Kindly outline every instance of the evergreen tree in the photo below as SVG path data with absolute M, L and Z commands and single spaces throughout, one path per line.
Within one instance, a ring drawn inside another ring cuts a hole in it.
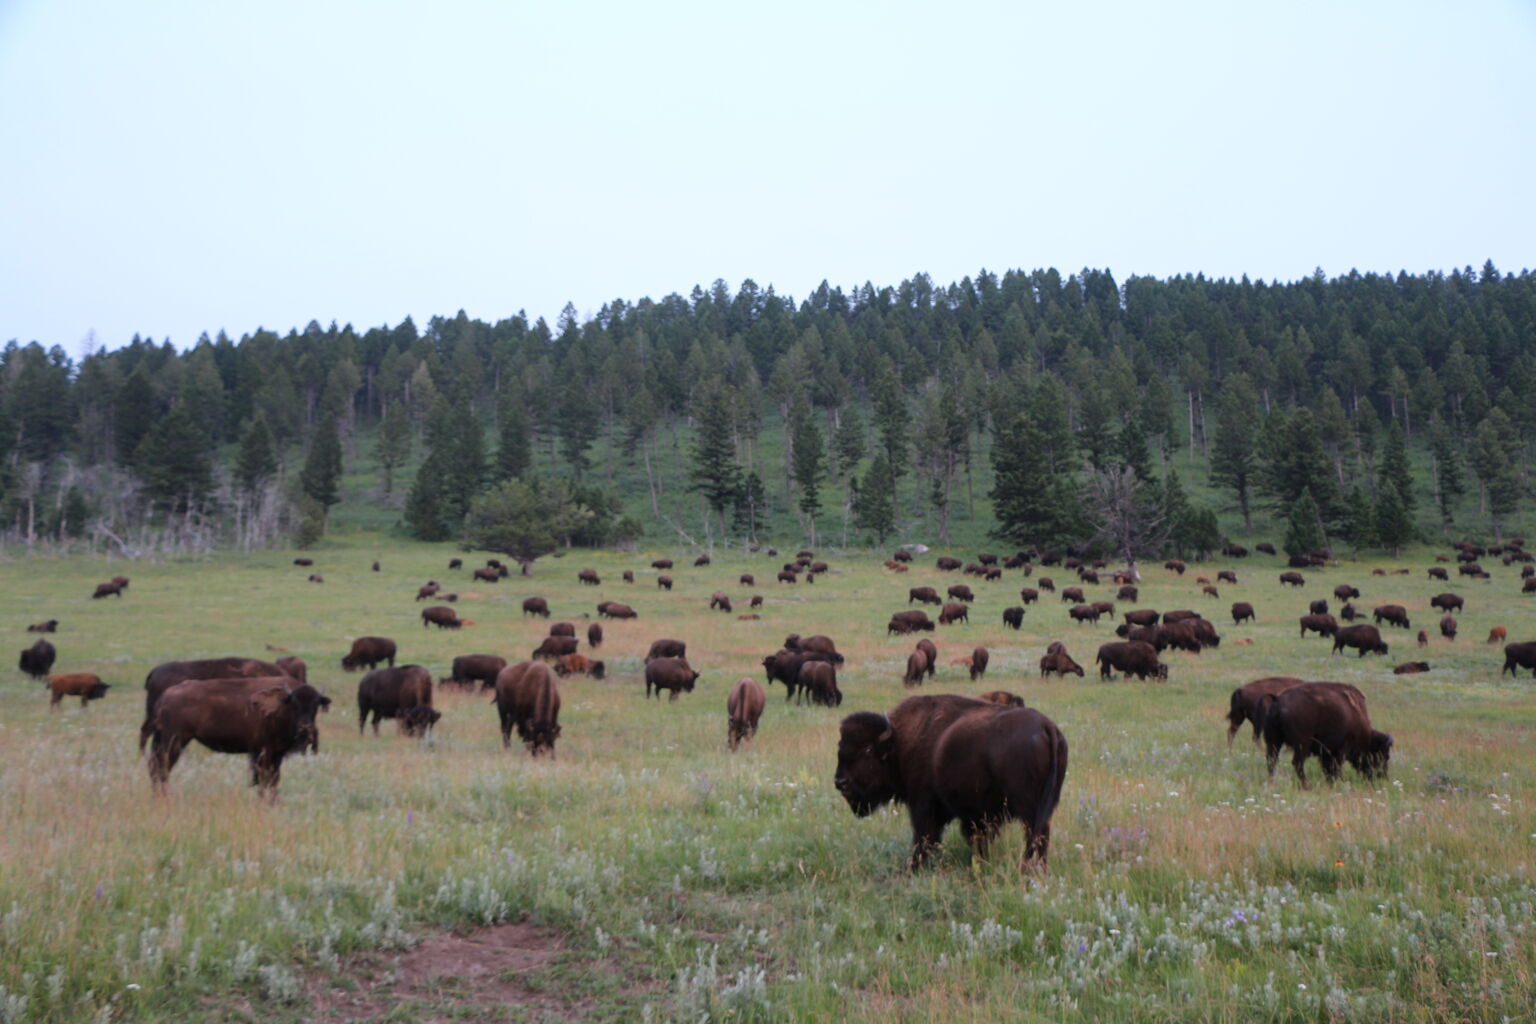
M 580 481 L 591 465 L 588 453 L 597 436 L 599 428 L 598 410 L 592 402 L 590 389 L 584 379 L 572 375 L 567 377 L 556 410 L 556 429 L 560 438 L 562 456 L 574 472 L 576 481 Z
M 857 491 L 857 498 L 854 504 L 855 523 L 858 528 L 873 534 L 877 545 L 884 545 L 887 537 L 894 533 L 896 527 L 895 482 L 884 454 L 879 452 L 872 460 Z
M 1077 442 L 1084 456 L 1095 470 L 1108 466 L 1112 437 L 1109 430 L 1115 411 L 1106 398 L 1104 389 L 1098 385 L 1096 380 L 1087 381 L 1079 393 L 1077 404 Z
M 1252 531 L 1251 504 L 1252 488 L 1258 475 L 1259 455 L 1259 433 L 1258 396 L 1246 374 L 1239 373 L 1229 379 L 1222 395 L 1211 462 L 1211 481 L 1230 489 L 1236 497 L 1245 530 Z
M 145 495 L 158 510 L 178 515 L 201 505 L 212 491 L 213 479 L 207 439 L 195 417 L 184 405 L 178 404 L 145 435 L 132 459 L 142 480 Z
M 1363 489 L 1357 484 L 1351 490 L 1347 499 L 1344 526 L 1346 539 L 1356 553 L 1376 546 L 1379 542 L 1377 527 L 1378 518 L 1376 509 Z
M 336 414 L 328 411 L 316 432 L 300 476 L 300 485 L 304 494 L 314 501 L 320 508 L 321 535 L 327 531 L 329 510 L 341 500 L 340 481 L 343 468 L 339 429 Z
M 1465 493 L 1466 486 L 1462 471 L 1462 456 L 1460 446 L 1443 421 L 1437 416 L 1430 425 L 1429 442 L 1436 486 L 1436 499 L 1443 532 L 1453 523 L 1455 505 Z
M 883 359 L 874 386 L 874 424 L 880 439 L 879 446 L 885 455 L 893 478 L 898 480 L 905 475 L 909 467 L 908 454 L 910 423 L 906 400 L 902 394 L 895 370 Z
M 757 540 L 762 523 L 767 514 L 767 500 L 763 483 L 758 473 L 754 470 L 746 474 L 736 498 L 736 503 L 733 515 L 733 527 L 752 542 Z
M 1406 441 L 1403 430 L 1397 423 L 1393 423 L 1388 431 L 1379 471 L 1378 496 L 1381 486 L 1386 485 L 1397 491 L 1402 508 L 1411 517 L 1415 504 L 1412 491 L 1412 479 L 1406 447 Z M 1383 541 L 1391 545 L 1383 531 Z
M 440 395 L 428 413 L 424 441 L 430 454 L 418 474 L 419 481 L 425 473 L 441 491 L 437 502 L 445 519 L 456 527 L 462 520 L 470 502 L 480 491 L 484 482 L 486 463 L 483 429 L 474 416 L 467 398 L 450 398 Z
M 264 417 L 259 412 L 251 420 L 242 434 L 234 469 L 234 477 L 241 489 L 249 494 L 257 491 L 277 472 L 277 460 L 273 450 L 271 435 Z
M 825 457 L 822 434 L 802 394 L 791 411 L 792 463 L 792 475 L 800 491 L 798 507 L 805 520 L 810 546 L 815 547 L 817 543 L 815 518 L 821 509 L 820 486 L 825 476 Z
M 836 463 L 838 475 L 842 476 L 850 474 L 864 457 L 867 440 L 863 420 L 856 405 L 850 404 L 842 410 L 833 444 L 836 454 Z
M 1304 493 L 1322 510 L 1323 515 L 1332 518 L 1335 489 L 1329 461 L 1321 446 L 1314 420 L 1309 410 L 1301 407 L 1279 421 L 1270 436 L 1264 478 L 1264 484 L 1277 510 L 1288 513 Z
M 1116 439 L 1116 455 L 1119 462 L 1133 469 L 1139 481 L 1150 484 L 1155 479 L 1152 472 L 1151 459 L 1145 436 L 1137 420 L 1132 419 L 1122 427 Z
M 1394 558 L 1400 554 L 1401 547 L 1414 539 L 1415 532 L 1413 523 L 1399 491 L 1385 480 L 1379 488 L 1375 511 L 1375 523 L 1378 542 L 1390 549 Z
M 1485 506 L 1491 518 L 1496 539 L 1502 539 L 1502 525 L 1505 519 L 1517 510 L 1520 493 L 1520 480 L 1516 469 L 1520 445 L 1512 425 L 1502 410 L 1494 408 L 1481 421 L 1474 435 L 1469 455 L 1469 461 L 1480 482 Z
M 375 444 L 375 454 L 383 474 L 385 495 L 392 493 L 394 471 L 409 459 L 412 446 L 412 432 L 405 404 L 401 399 L 391 402 L 380 425 Z
M 1072 491 L 1069 474 L 1052 473 L 1048 451 L 1041 434 L 1030 416 L 1020 415 L 1001 431 L 992 450 L 995 477 L 990 496 L 998 522 L 991 536 L 1021 548 L 1036 547 L 1044 551 L 1074 539 L 1078 532 L 1075 520 L 1075 496 Z
M 1319 508 L 1309 489 L 1303 491 L 1290 506 L 1287 515 L 1288 526 L 1282 549 L 1289 555 L 1303 555 L 1323 551 L 1326 546 L 1326 539 L 1321 523 Z
M 114 405 L 113 420 L 114 438 L 119 464 L 130 466 L 141 442 L 154 424 L 156 411 L 154 392 L 142 363 L 130 373 L 119 388 Z
M 440 488 L 434 478 L 439 474 L 434 455 L 429 455 L 422 463 L 408 492 L 403 512 L 404 523 L 411 534 L 419 540 L 428 541 L 441 541 L 452 536 L 442 504 Z
M 558 522 L 571 518 L 567 511 L 556 508 L 548 495 L 541 494 L 522 479 L 513 478 L 504 481 L 471 502 L 465 523 L 464 542 L 472 547 L 506 554 L 522 562 L 530 562 L 538 557 L 555 551 L 558 545 Z
M 696 394 L 693 406 L 695 429 L 693 439 L 689 489 L 702 495 L 707 505 L 716 515 L 721 536 L 726 536 L 725 512 L 735 505 L 741 488 L 741 468 L 737 462 L 733 434 L 733 417 L 731 396 L 727 387 L 719 378 L 713 378 L 701 385 Z
M 503 405 L 500 418 L 499 442 L 495 459 L 494 478 L 497 482 L 526 475 L 531 468 L 532 459 L 528 420 L 520 402 L 508 400 Z

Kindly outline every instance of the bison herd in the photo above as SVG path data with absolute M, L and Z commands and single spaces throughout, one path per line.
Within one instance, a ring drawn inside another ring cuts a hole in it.
M 1012 692 L 997 690 L 976 697 L 942 694 L 907 697 L 886 715 L 862 710 L 841 719 L 834 786 L 861 818 L 892 801 L 906 805 L 912 830 L 911 866 L 927 862 L 948 823 L 955 820 L 978 856 L 1008 820 L 1020 821 L 1025 835 L 1024 860 L 1044 862 L 1068 764 L 1068 741 L 1053 721 Z M 159 664 L 145 678 L 145 715 L 138 734 L 154 793 L 164 794 L 171 771 L 189 743 L 248 757 L 251 782 L 264 797 L 275 800 L 285 756 L 319 750 L 318 718 L 333 702 L 311 684 L 303 660 L 230 657 Z M 389 718 L 405 736 L 425 737 L 443 716 L 432 704 L 436 686 L 492 691 L 504 747 L 515 733 L 533 756 L 553 756 L 560 735 L 561 679 L 578 675 L 606 679 L 605 663 L 581 652 L 575 624 L 556 621 L 523 662 L 485 653 L 456 656 L 449 674 L 436 680 L 421 664 L 396 665 L 397 644 L 385 636 L 358 636 L 340 660 L 344 671 L 364 671 L 357 687 L 358 732 Z M 1282 750 L 1290 749 L 1295 776 L 1306 787 L 1305 761 L 1317 756 L 1326 779 L 1335 780 L 1346 762 L 1368 779 L 1386 775 L 1394 739 L 1373 727 L 1362 690 L 1350 684 L 1271 675 L 1234 688 L 1228 703 L 1228 746 L 1245 723 L 1263 745 L 1271 777 Z M 846 661 L 829 636 L 789 634 L 781 647 L 761 659 L 764 681 L 739 678 L 727 696 L 727 745 L 733 752 L 756 735 L 767 701 L 765 684 L 783 683 L 786 701 L 834 709 L 844 701 L 837 674 Z M 1197 656 L 1221 645 L 1215 625 L 1195 611 L 1140 608 L 1122 611 L 1114 639 L 1099 645 L 1093 658 L 1102 679 L 1168 680 L 1168 650 Z M 1093 599 L 1086 587 L 1112 585 L 1116 601 L 1138 601 L 1140 573 L 1039 551 L 1004 557 L 984 553 L 963 569 L 986 590 L 1007 568 L 1031 577 L 1036 563 L 1076 571 L 1078 582 L 1060 590 L 1066 621 L 1091 630 L 1117 614 L 1114 602 Z M 1412 629 L 1408 605 L 1392 601 L 1373 605 L 1370 623 L 1342 625 L 1319 598 L 1300 617 L 1300 634 L 1332 639 L 1332 654 L 1387 655 L 1380 627 Z M 979 596 L 966 584 L 908 587 L 907 606 L 889 616 L 887 637 L 968 625 Z M 700 679 L 683 640 L 663 638 L 650 642 L 641 667 L 643 698 L 692 694 Z M 58 651 L 41 637 L 20 654 L 19 670 L 48 683 L 51 707 L 77 696 L 83 705 L 105 696 L 111 686 L 92 673 L 52 674 Z M 938 645 L 924 636 L 906 656 L 900 682 L 914 688 L 936 677 Z M 1443 639 L 1454 642 L 1466 599 L 1448 591 L 1430 599 Z M 1041 590 L 1056 592 L 1053 580 L 1039 576 L 1001 616 L 1004 627 L 1018 631 Z M 1086 675 L 1059 639 L 1039 659 L 1040 678 Z M 830 568 L 802 551 L 777 574 L 782 583 L 811 582 Z M 1536 671 L 1536 641 L 1505 644 L 1503 672 Z M 474 624 L 444 603 L 420 611 L 421 626 L 455 630 Z M 978 645 L 954 662 L 979 682 L 992 664 L 992 651 Z M 1332 591 L 1346 623 L 1363 616 L 1354 608 L 1362 590 L 1341 582 Z M 1490 578 L 1475 561 L 1483 549 L 1458 545 L 1462 576 Z M 631 605 L 602 600 L 597 617 L 623 621 L 641 617 Z M 1230 607 L 1234 628 L 1259 621 L 1253 603 L 1239 600 Z M 547 599 L 532 595 L 521 600 L 522 616 L 551 617 Z M 507 578 L 509 569 L 494 559 L 471 576 L 486 583 Z M 123 596 L 129 579 L 119 576 L 98 586 L 92 597 Z M 432 580 L 417 590 L 416 600 L 456 600 Z M 912 569 L 912 553 L 904 549 L 884 564 L 895 573 Z M 604 644 L 603 625 L 590 621 L 584 635 L 593 651 Z M 1313 554 L 1291 562 L 1295 568 L 1327 568 L 1330 558 Z M 732 611 L 730 595 L 719 589 L 710 596 L 709 608 Z M 581 585 L 601 586 L 597 571 L 583 568 L 575 575 Z M 961 570 L 961 560 L 943 556 L 934 565 L 940 573 Z M 29 633 L 57 633 L 58 619 L 27 625 Z M 1278 577 L 1283 585 L 1305 587 L 1302 573 L 1288 570 Z M 1430 671 L 1428 661 L 1397 665 L 1398 675 Z M 1195 583 L 1208 598 L 1220 595 L 1203 575 Z M 1222 570 L 1216 581 L 1240 587 L 1235 571 Z M 1181 578 L 1189 566 L 1171 559 L 1164 568 Z M 937 622 L 911 604 L 939 607 Z M 1247 549 L 1228 544 L 1228 557 L 1247 557 Z M 676 571 L 671 559 L 657 559 L 652 568 Z M 657 587 L 671 591 L 673 578 L 658 574 Z M 1488 642 L 1503 642 L 1507 633 L 1496 626 Z M 1446 569 L 1433 567 L 1429 578 L 1448 580 Z M 1527 564 L 1523 591 L 1536 590 Z M 739 585 L 755 586 L 755 574 L 743 573 Z M 1430 643 L 1427 630 L 1418 631 L 1419 647 Z M 1506 564 L 1524 551 L 1512 544 Z

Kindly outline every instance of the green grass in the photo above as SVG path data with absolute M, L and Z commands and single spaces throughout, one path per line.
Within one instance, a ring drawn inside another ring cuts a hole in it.
M 101 703 L 49 713 L 42 687 L 11 671 L 0 688 L 0 1020 L 306 1019 L 313 979 L 345 985 L 358 953 L 406 946 L 431 931 L 526 919 L 561 936 L 562 958 L 526 982 L 577 1018 L 846 1020 L 1207 1021 L 1524 1019 L 1536 997 L 1536 788 L 1529 751 L 1536 734 L 1536 683 L 1499 676 L 1502 654 L 1481 641 L 1498 624 L 1514 639 L 1536 638 L 1536 599 L 1519 596 L 1517 573 L 1493 563 L 1493 581 L 1451 584 L 1468 598 L 1459 641 L 1416 650 L 1410 634 L 1392 629 L 1390 658 L 1330 658 L 1328 641 L 1295 638 L 1305 603 L 1347 580 L 1362 588 L 1361 607 L 1397 601 L 1434 634 L 1428 551 L 1403 559 L 1412 576 L 1371 576 L 1372 562 L 1309 573 L 1305 590 L 1281 592 L 1276 558 L 1232 562 L 1243 583 L 1204 599 L 1193 577 L 1150 569 L 1138 607 L 1204 609 L 1223 632 L 1223 646 L 1199 656 L 1172 653 L 1167 684 L 1039 680 L 1034 666 L 1048 641 L 1061 638 L 1086 666 L 1111 628 L 1071 625 L 1060 602 L 1032 606 L 1018 634 L 999 621 L 1024 580 L 978 584 L 972 625 L 939 629 L 939 693 L 1010 688 L 1060 723 L 1072 747 L 1048 875 L 1020 874 L 1017 828 L 974 866 L 953 830 L 933 871 L 909 875 L 904 810 L 856 820 L 830 785 L 840 715 L 894 706 L 910 640 L 883 635 L 910 586 L 956 582 L 923 562 L 906 575 L 887 574 L 876 557 L 823 551 L 834 571 L 813 586 L 771 583 L 780 559 L 722 557 L 706 569 L 670 547 L 539 560 L 534 578 L 481 586 L 445 569 L 452 547 L 408 544 L 375 532 L 321 543 L 313 570 L 291 566 L 292 551 L 152 564 L 20 557 L 5 563 L 0 617 L 20 649 L 29 621 L 60 618 L 58 671 L 95 671 L 117 688 Z M 532 592 L 573 622 L 605 597 L 635 605 L 638 621 L 606 624 L 609 679 L 562 682 L 564 734 L 552 763 L 501 749 L 494 710 L 482 696 L 441 694 L 443 720 L 429 742 L 356 733 L 355 678 L 337 667 L 352 635 L 394 636 L 404 659 L 445 675 L 452 655 L 479 650 L 523 659 L 547 629 L 518 610 Z M 162 660 L 234 653 L 276 657 L 269 645 L 307 658 L 313 682 L 337 700 L 322 724 L 322 755 L 287 763 L 279 805 L 265 807 L 247 787 L 243 759 L 193 750 L 172 773 L 169 799 L 154 800 L 135 746 L 144 672 Z M 1368 696 L 1375 725 L 1396 735 L 1390 781 L 1299 790 L 1284 772 L 1272 783 L 1245 731 L 1228 752 L 1223 718 L 1230 689 L 1249 678 L 1280 673 L 1355 682 Z M 793 707 L 774 686 L 758 739 L 736 756 L 726 752 L 725 694 L 790 632 L 828 632 L 847 656 L 842 709 Z M 675 703 L 643 701 L 638 667 L 650 640 L 684 638 L 701 683 Z M 429 577 L 448 584 L 475 625 L 456 633 L 422 629 L 414 591 Z M 709 592 L 752 593 L 734 581 L 754 571 L 767 602 L 759 622 L 707 611 Z M 992 650 L 991 670 L 975 685 L 949 663 L 980 643 Z M 90 600 L 93 583 L 121 572 L 134 580 L 123 599 Z M 676 557 L 675 590 L 657 591 L 650 560 Z M 1230 601 L 1252 601 L 1259 624 L 1230 627 Z M 1423 657 L 1430 675 L 1393 677 L 1391 665 Z M 590 565 L 603 586 L 579 587 L 575 572 Z

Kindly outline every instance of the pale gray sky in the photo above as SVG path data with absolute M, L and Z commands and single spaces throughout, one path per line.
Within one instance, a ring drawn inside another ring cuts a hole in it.
M 568 299 L 585 315 L 615 296 L 629 300 L 749 277 L 800 298 L 820 282 L 892 284 L 921 270 L 943 284 L 980 269 L 1109 267 L 1118 277 L 1184 273 L 1291 280 L 1313 271 L 1448 269 L 1492 259 L 1505 271 L 1530 266 L 1536 219 L 1532 97 L 1536 97 L 1536 5 L 1528 0 L 1441 2 L 976 2 L 965 4 L 786 2 L 776 4 L 475 2 L 0 0 L 0 337 L 79 348 L 88 331 L 113 348 L 137 333 L 187 346 L 200 334 L 352 321 L 359 328 L 463 310 L 491 321 L 522 309 L 553 320 Z

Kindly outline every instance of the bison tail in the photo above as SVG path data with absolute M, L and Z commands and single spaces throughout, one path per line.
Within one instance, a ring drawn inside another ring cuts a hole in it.
M 1240 688 L 1234 690 L 1231 696 L 1229 711 L 1226 717 L 1230 725 L 1229 734 L 1229 747 L 1231 737 L 1243 724 L 1247 716 Z
M 1261 697 L 1255 709 L 1255 726 L 1264 737 L 1267 750 L 1278 750 L 1284 743 L 1284 730 L 1283 715 L 1277 704 L 1277 697 L 1273 694 L 1267 694 Z
M 1049 728 L 1047 739 L 1050 744 L 1050 767 L 1041 787 L 1039 798 L 1036 802 L 1033 819 L 1030 823 L 1031 831 L 1030 846 L 1032 850 L 1040 848 L 1043 844 L 1042 837 L 1047 836 L 1051 819 L 1058 805 L 1067 767 L 1068 755 L 1067 741 L 1059 729 L 1053 723 Z

